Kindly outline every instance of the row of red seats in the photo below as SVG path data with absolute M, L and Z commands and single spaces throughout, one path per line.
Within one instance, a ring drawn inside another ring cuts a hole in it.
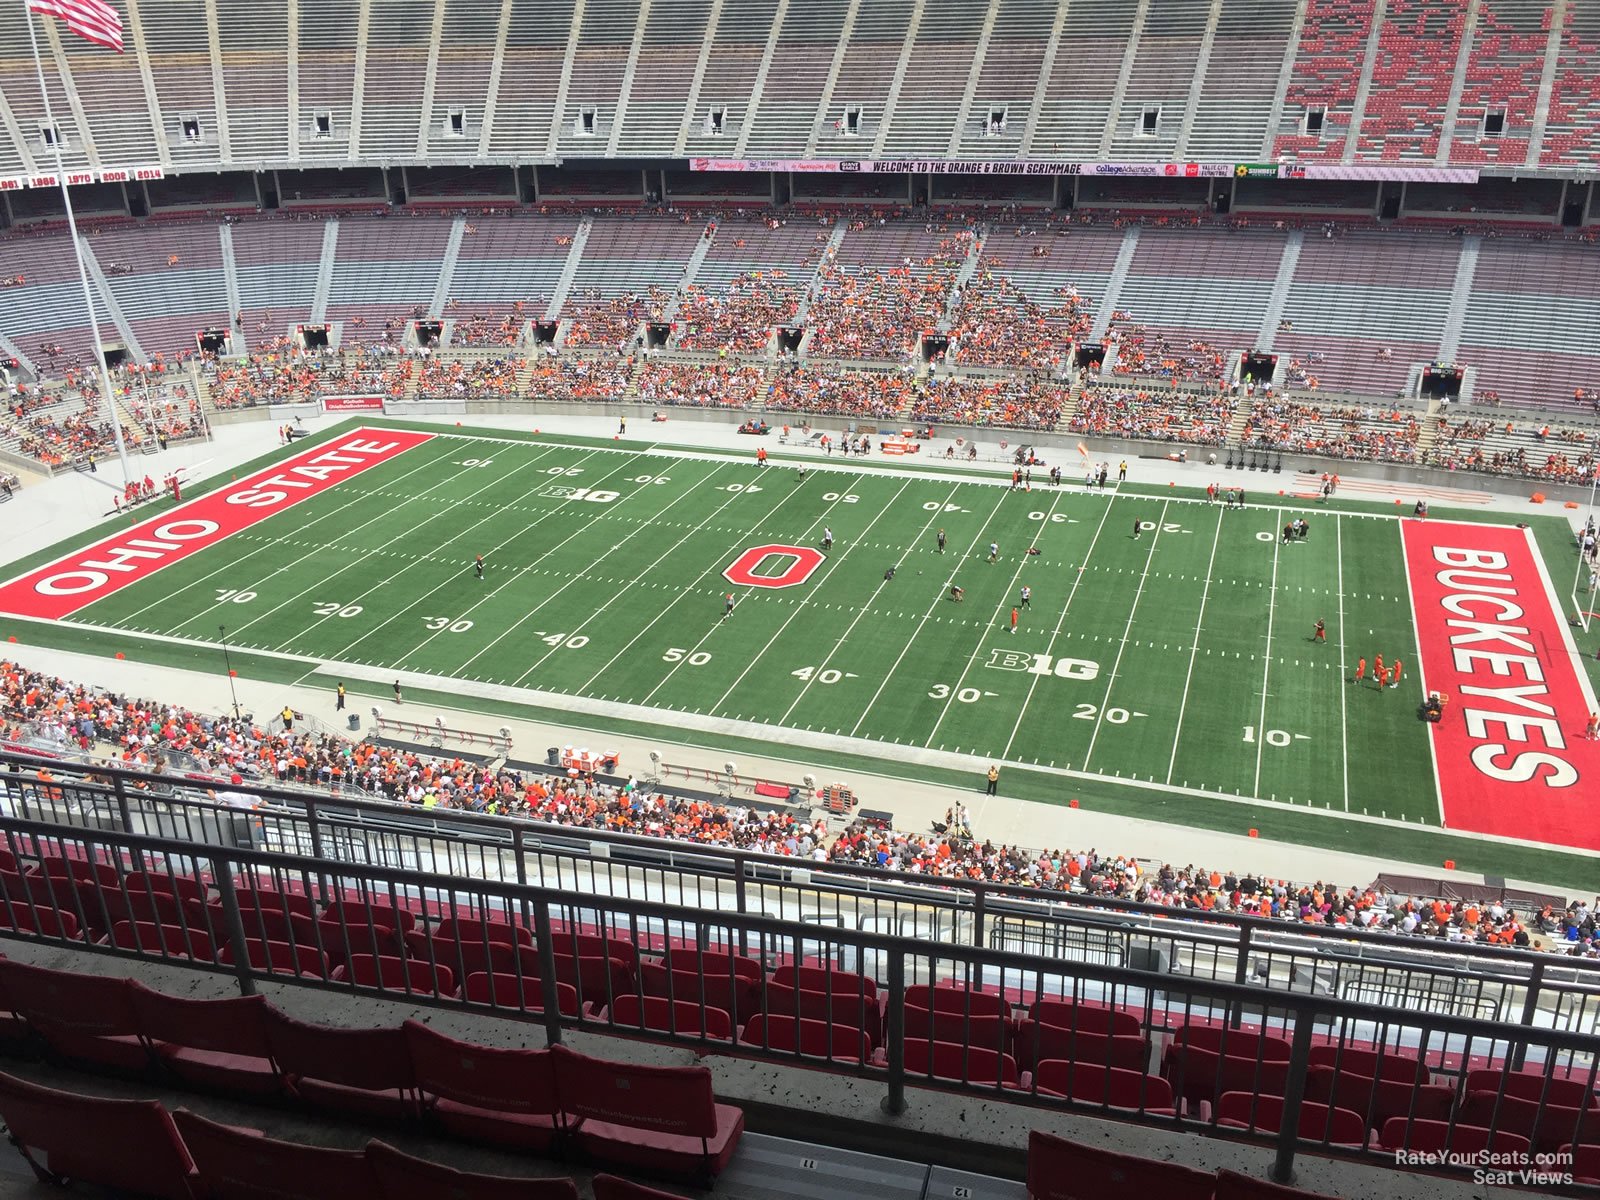
M 457 1041 L 412 1020 L 399 1028 L 353 1029 L 324 1027 L 296 1021 L 257 996 L 193 1001 L 154 991 L 133 980 L 77 974 L 0 959 L 0 1004 L 10 1015 L 0 1030 L 14 1045 L 41 1042 L 48 1053 L 69 1062 L 223 1092 L 387 1119 L 428 1122 L 465 1138 L 537 1152 L 577 1153 L 597 1162 L 626 1165 L 678 1178 L 708 1180 L 724 1169 L 743 1132 L 743 1111 L 715 1101 L 708 1069 L 641 1066 L 593 1058 L 559 1046 L 546 1050 L 500 1050 Z
M 1318 1194 L 1268 1182 L 1225 1169 L 1209 1172 L 1166 1161 L 1092 1147 L 1041 1131 L 1032 1131 L 1028 1141 L 1027 1190 L 1032 1200 L 1081 1200 L 1126 1195 L 1159 1197 L 1163 1200 L 1319 1200 Z

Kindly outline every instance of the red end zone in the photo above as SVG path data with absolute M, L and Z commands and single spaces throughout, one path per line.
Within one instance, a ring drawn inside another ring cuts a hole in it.
M 1600 743 L 1584 739 L 1586 721 L 1596 702 L 1530 531 L 1511 527 L 1404 521 L 1403 537 L 1421 654 L 1424 687 L 1449 696 L 1443 721 L 1431 727 L 1445 821 L 1448 828 L 1600 851 L 1600 828 L 1593 823 L 1593 802 L 1600 777 Z
M 160 570 L 313 496 L 366 469 L 380 464 L 432 438 L 432 434 L 393 430 L 359 430 L 347 436 L 303 452 L 219 490 L 178 507 L 0 586 L 0 611 L 36 618 L 60 619 Z

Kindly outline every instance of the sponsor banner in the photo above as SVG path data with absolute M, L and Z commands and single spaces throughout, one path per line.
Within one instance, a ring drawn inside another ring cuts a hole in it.
M 1421 165 L 1377 164 L 1297 163 L 1291 168 L 1285 168 L 1284 175 L 1311 180 L 1326 180 L 1471 184 L 1479 181 L 1479 170 L 1475 167 L 1438 167 Z
M 1586 721 L 1596 702 L 1530 531 L 1512 527 L 1407 521 L 1401 527 L 1420 647 L 1422 686 L 1449 697 L 1441 722 L 1430 725 L 1445 824 L 1448 828 L 1600 851 L 1600 828 L 1591 818 L 1600 772 L 1600 743 L 1585 738 Z M 1403 699 L 1393 719 L 1405 722 L 1416 718 Z
M 1236 178 L 1278 178 L 1280 174 L 1280 164 L 1275 163 L 1242 163 L 1234 165 L 1233 174 Z
M 113 183 L 160 180 L 165 178 L 164 168 L 157 165 L 123 168 L 108 168 L 97 171 L 78 169 L 66 172 L 64 178 L 68 186 L 81 186 L 96 183 Z M 58 188 L 63 177 L 54 173 L 41 173 L 34 175 L 0 176 L 0 191 L 17 191 L 33 188 Z
M 324 413 L 339 413 L 369 411 L 383 411 L 386 398 L 383 394 L 375 395 L 352 395 L 324 396 L 319 399 Z
M 812 160 L 692 158 L 690 170 L 705 172 L 871 173 L 907 173 L 941 175 L 1130 177 L 1137 178 L 1259 178 L 1365 181 L 1397 181 L 1469 184 L 1479 181 L 1478 168 L 1390 164 L 1183 162 L 1076 162 L 1059 160 Z
M 35 570 L 0 587 L 0 611 L 46 619 L 63 619 L 112 593 L 324 491 L 355 474 L 385 462 L 430 439 L 432 434 L 393 430 L 358 430 L 346 437 L 306 451 Z

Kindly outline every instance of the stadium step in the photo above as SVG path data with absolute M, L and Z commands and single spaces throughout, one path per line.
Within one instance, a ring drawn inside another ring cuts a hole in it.
M 833 260 L 841 246 L 847 231 L 847 220 L 841 216 L 835 223 L 826 246 L 820 255 L 797 312 L 795 322 L 797 327 L 804 328 L 811 303 L 821 284 L 820 274 L 823 267 Z
M 1242 447 L 1246 430 L 1248 426 L 1251 412 L 1251 404 L 1246 401 L 1239 404 L 1229 425 L 1224 438 L 1224 446 L 1231 448 Z
M 339 220 L 331 219 L 325 223 L 322 249 L 310 315 L 310 324 L 321 324 L 325 322 L 333 280 L 334 267 L 339 231 Z
M 0 351 L 10 358 L 15 359 L 26 373 L 36 379 L 39 377 L 39 368 L 22 351 L 17 344 L 0 331 Z
M 351 98 L 349 138 L 349 156 L 352 161 L 359 160 L 366 88 L 366 63 L 371 22 L 371 0 L 361 0 L 358 11 L 354 65 L 353 88 Z
M 453 222 L 428 311 L 428 315 L 436 319 L 444 314 L 451 290 L 451 285 L 467 223 L 464 217 L 458 217 Z
M 646 27 L 650 16 L 651 0 L 640 0 L 633 36 L 620 87 L 606 152 L 608 157 L 615 157 L 618 152 L 619 142 L 627 112 Z
M 1345 133 L 1345 144 L 1342 157 L 1347 162 L 1354 158 L 1359 141 L 1366 107 L 1371 90 L 1374 70 L 1379 56 L 1380 39 L 1387 14 L 1387 0 L 1375 0 L 1373 13 L 1366 46 L 1363 55 L 1363 65 L 1351 111 L 1350 125 Z
M 948 332 L 954 321 L 960 297 L 972 279 L 981 260 L 983 247 L 989 237 L 989 228 L 986 224 L 979 227 L 975 237 L 970 242 L 967 255 L 952 282 L 946 301 L 946 305 L 939 327 L 940 331 Z
M 502 7 L 497 30 L 487 89 L 484 100 L 481 125 L 478 135 L 478 157 L 483 158 L 488 156 L 494 125 L 497 102 L 506 54 L 511 15 L 511 4 L 505 3 Z
M 831 108 L 833 95 L 860 9 L 861 0 L 850 0 L 835 50 L 817 107 L 819 118 L 813 125 L 805 147 L 804 158 L 815 157 L 818 140 Z
M 1142 33 L 1151 5 L 1151 0 L 1139 0 L 1111 99 L 1097 157 L 1103 160 L 1110 158 L 1112 144 L 1117 132 L 1118 121 L 1127 93 Z
M 788 12 L 789 0 L 780 0 L 773 16 L 763 52 L 751 90 L 748 106 L 741 125 L 734 155 L 742 159 L 745 155 L 749 137 L 762 100 L 767 77 L 777 49 L 780 33 Z
M 1024 154 L 1032 154 L 1034 137 L 1045 102 L 1060 47 L 1063 29 L 1067 20 L 1068 4 L 1062 3 L 1057 5 L 1054 19 L 1049 33 L 1034 90 L 1027 121 L 1021 141 L 1021 147 Z
M 585 217 L 579 224 L 573 235 L 568 255 L 544 316 L 544 321 L 556 321 L 571 289 L 586 245 L 593 227 L 592 218 Z
M 884 102 L 881 121 L 873 141 L 872 153 L 874 158 L 882 156 L 884 143 L 889 131 L 910 61 L 912 52 L 925 10 L 925 0 L 915 0 L 895 71 L 891 79 L 888 92 Z
M 683 274 L 674 292 L 671 300 L 662 315 L 662 320 L 669 324 L 676 319 L 677 312 L 687 291 L 694 283 L 697 275 L 713 244 L 713 237 L 703 235 L 696 245 L 685 266 Z
M 1462 237 L 1457 268 L 1436 361 L 1446 364 L 1454 363 L 1459 348 L 1469 300 L 1473 292 L 1474 281 L 1482 238 L 1476 234 Z
M 1110 329 L 1112 316 L 1116 309 L 1120 293 L 1129 273 L 1139 243 L 1140 227 L 1135 225 L 1126 229 L 1112 270 L 1096 313 L 1090 335 L 1092 341 L 1103 341 Z M 1105 360 L 1108 367 L 1114 363 L 1114 356 L 1108 353 Z
M 218 229 L 224 278 L 228 307 L 228 324 L 232 330 L 232 349 L 234 354 L 243 355 L 249 353 L 246 331 L 242 322 L 235 321 L 235 317 L 243 311 L 231 226 L 223 223 Z
M 999 10 L 999 0 L 989 0 L 986 16 L 979 32 L 976 50 L 969 68 L 966 84 L 957 110 L 957 118 L 946 149 L 947 154 L 953 158 L 960 156 L 963 132 L 972 125 L 976 115 L 971 110 Z
M 566 109 L 578 41 L 584 23 L 586 0 L 575 0 L 566 51 L 563 57 L 547 144 L 547 153 L 551 159 L 557 158 L 562 130 L 566 123 Z
M 89 277 L 91 288 L 98 292 L 97 307 L 102 305 L 111 318 L 124 344 L 130 361 L 137 363 L 144 363 L 149 361 L 133 332 L 99 263 L 87 241 L 80 239 L 82 260 Z
M 1555 0 L 1551 6 L 1549 26 L 1543 65 L 1525 166 L 1536 168 L 1541 160 L 1551 101 L 1553 94 L 1568 13 L 1569 0 Z
M 1188 158 L 1188 145 L 1200 107 L 1223 5 L 1222 0 L 1211 0 L 1206 23 L 1194 67 L 1187 101 L 1174 152 L 1174 158 L 1183 159 Z M 1222 68 L 1230 72 L 1236 70 L 1231 63 Z
M 694 73 L 690 86 L 684 111 L 685 119 L 681 124 L 673 146 L 673 155 L 680 157 L 685 155 L 690 129 L 697 120 L 703 120 L 709 125 L 709 118 L 700 117 L 699 98 L 710 57 L 712 45 L 717 36 L 724 0 L 712 0 L 704 34 L 700 44 Z
M 1282 253 L 1272 292 L 1257 335 L 1255 349 L 1263 353 L 1269 353 L 1273 350 L 1276 337 L 1287 303 L 1291 286 L 1304 242 L 1304 233 L 1300 229 L 1289 232 Z
M 1457 57 L 1453 72 L 1451 88 L 1446 100 L 1444 112 L 1438 128 L 1438 145 L 1435 157 L 1436 165 L 1445 166 L 1449 164 L 1461 101 L 1465 90 L 1467 70 L 1471 59 L 1482 8 L 1478 0 L 1471 0 L 1467 7 L 1458 45 Z

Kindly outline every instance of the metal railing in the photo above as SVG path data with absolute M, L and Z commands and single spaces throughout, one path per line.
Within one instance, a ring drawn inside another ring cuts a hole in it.
M 465 877 L 462 873 L 381 865 L 0 817 L 0 932 L 111 954 L 232 972 L 246 995 L 268 977 L 443 1006 L 462 1006 L 540 1021 L 552 1043 L 569 1027 L 620 1033 L 846 1073 L 881 1086 L 885 1111 L 904 1112 L 917 1085 L 1216 1134 L 1271 1139 L 1277 1179 L 1289 1179 L 1297 1151 L 1384 1157 L 1486 1129 L 1506 1145 L 1553 1153 L 1568 1143 L 1600 1142 L 1600 1110 L 1571 1099 L 1592 1097 L 1600 1070 L 1600 1040 L 1592 1034 L 1369 1005 L 1307 991 L 1285 992 L 1230 980 L 1174 976 L 1107 962 L 1072 961 L 807 920 Z M 260 813 L 217 814 L 247 824 Z M 340 835 L 321 829 L 323 848 Z

